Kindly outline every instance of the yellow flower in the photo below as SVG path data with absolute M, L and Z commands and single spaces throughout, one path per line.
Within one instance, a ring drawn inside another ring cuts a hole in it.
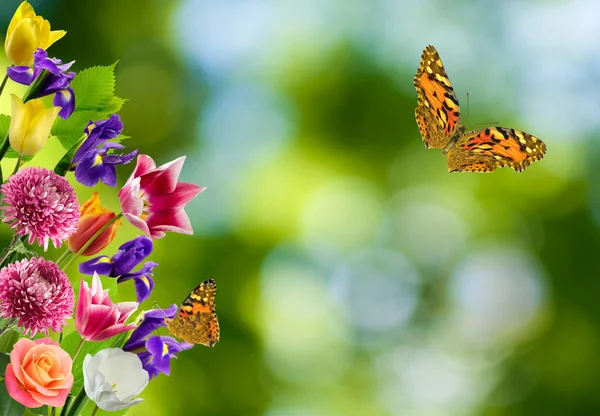
M 41 99 L 34 99 L 23 103 L 20 98 L 11 93 L 12 101 L 12 116 L 9 129 L 9 139 L 11 147 L 20 154 L 26 156 L 35 154 L 40 151 L 45 144 L 50 134 L 51 128 L 61 108 L 59 107 L 53 107 L 46 109 Z
M 46 49 L 66 34 L 64 30 L 50 31 L 50 23 L 41 16 L 37 16 L 33 8 L 27 1 L 23 1 L 16 11 L 9 25 L 5 41 L 5 52 L 10 61 L 15 65 L 31 66 L 33 63 L 33 53 L 39 48 Z

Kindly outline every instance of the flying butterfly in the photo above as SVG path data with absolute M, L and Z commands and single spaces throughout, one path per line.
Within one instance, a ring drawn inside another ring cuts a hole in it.
M 180 307 L 177 315 L 173 319 L 165 318 L 165 324 L 172 335 L 181 339 L 190 344 L 201 344 L 206 346 L 213 347 L 219 339 L 220 333 L 219 325 L 216 313 L 215 299 L 216 291 L 216 282 L 212 279 L 208 279 L 203 282 L 194 289 L 186 298 Z
M 546 145 L 535 136 L 511 128 L 493 127 L 469 131 L 461 124 L 459 103 L 437 51 L 433 46 L 429 45 L 423 51 L 420 65 L 413 80 L 417 92 L 418 100 L 415 112 L 416 121 L 426 148 L 443 148 L 443 154 L 447 154 L 447 166 L 449 171 L 490 172 L 497 168 L 508 166 L 519 172 L 527 168 L 531 162 L 542 159 L 546 152 Z

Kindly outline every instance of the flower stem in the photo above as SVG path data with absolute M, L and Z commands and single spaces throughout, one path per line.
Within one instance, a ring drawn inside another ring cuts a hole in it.
M 77 252 L 77 253 L 68 260 L 62 268 L 63 271 L 67 269 L 69 265 L 83 253 L 100 235 L 116 221 L 120 219 L 123 215 L 123 213 L 120 213 L 113 218 L 113 219 L 108 222 L 93 235 Z
M 85 339 L 82 339 L 79 344 L 73 356 L 72 361 L 74 362 L 76 358 L 81 350 L 85 342 Z
M 4 250 L 0 256 L 0 266 L 2 265 L 10 253 L 11 251 L 20 239 L 22 237 L 15 233 L 12 240 L 9 244 Z
M 62 262 L 63 262 L 67 259 L 66 258 L 72 253 L 67 247 L 61 255 L 56 261 L 55 263 L 60 267 Z
M 2 94 L 8 80 L 8 74 L 6 74 L 0 85 L 0 97 L 1 95 Z
M 19 154 L 14 170 L 12 174 L 14 175 L 19 170 L 22 160 L 22 156 L 23 155 Z
M 95 416 L 99 408 L 97 404 L 96 405 L 93 410 L 91 414 L 89 415 L 91 416 Z

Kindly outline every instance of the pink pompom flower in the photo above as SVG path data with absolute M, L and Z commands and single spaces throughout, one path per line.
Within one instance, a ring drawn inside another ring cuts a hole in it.
M 7 183 L 2 185 L 1 191 L 4 196 L 2 201 L 4 206 L 0 207 L 5 211 L 2 221 L 8 223 L 18 236 L 29 235 L 28 243 L 32 244 L 35 240 L 47 250 L 49 240 L 57 248 L 61 246 L 62 241 L 66 240 L 77 230 L 80 217 L 80 208 L 73 188 L 66 179 L 48 169 L 37 167 L 28 167 L 9 177 Z
M 25 333 L 30 332 L 32 336 L 39 332 L 47 334 L 49 329 L 59 333 L 67 319 L 71 317 L 74 304 L 74 293 L 71 285 L 65 273 L 59 269 L 55 263 L 41 258 L 34 258 L 18 261 L 5 267 L 0 270 L 0 316 L 9 319 L 18 318 L 18 325 L 25 329 Z

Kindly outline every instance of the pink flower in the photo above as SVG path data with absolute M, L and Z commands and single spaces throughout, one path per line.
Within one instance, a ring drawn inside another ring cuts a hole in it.
M 47 335 L 49 329 L 60 332 L 67 319 L 71 317 L 74 303 L 74 293 L 71 285 L 65 273 L 59 269 L 55 263 L 41 258 L 32 258 L 31 260 L 25 259 L 8 265 L 0 270 L 0 315 L 4 318 L 18 318 L 18 325 L 24 327 L 25 333 L 30 332 L 32 336 L 39 332 L 43 332 Z
M 66 179 L 50 170 L 38 167 L 28 167 L 9 177 L 7 183 L 2 185 L 1 191 L 4 196 L 2 202 L 7 205 L 1 207 L 5 212 L 2 221 L 9 223 L 18 235 L 29 235 L 28 243 L 32 244 L 35 240 L 47 250 L 49 239 L 57 249 L 65 239 L 77 230 L 80 216 L 80 211 L 75 192 Z
M 10 354 L 10 362 L 6 368 L 4 376 L 7 392 L 13 399 L 29 408 L 36 408 L 45 405 L 59 407 L 64 405 L 68 394 L 73 384 L 72 365 L 72 360 L 68 353 L 61 349 L 58 343 L 49 338 L 31 340 L 21 337 L 15 344 Z
M 190 183 L 178 182 L 178 178 L 184 163 L 185 157 L 178 158 L 157 168 L 152 158 L 141 153 L 137 159 L 137 164 L 133 172 L 119 193 L 120 204 L 124 215 L 130 223 L 141 230 L 155 240 L 164 237 L 166 231 L 187 234 L 194 234 L 188 217 L 183 207 L 199 193 L 206 189 Z
M 125 322 L 133 312 L 137 309 L 138 302 L 125 302 L 114 304 L 108 295 L 108 290 L 103 290 L 100 279 L 95 272 L 92 279 L 91 290 L 85 281 L 81 280 L 80 290 L 75 312 L 75 322 L 77 330 L 84 340 L 91 341 L 102 341 L 110 338 L 120 333 L 136 328 L 136 324 L 130 324 L 126 325 Z

